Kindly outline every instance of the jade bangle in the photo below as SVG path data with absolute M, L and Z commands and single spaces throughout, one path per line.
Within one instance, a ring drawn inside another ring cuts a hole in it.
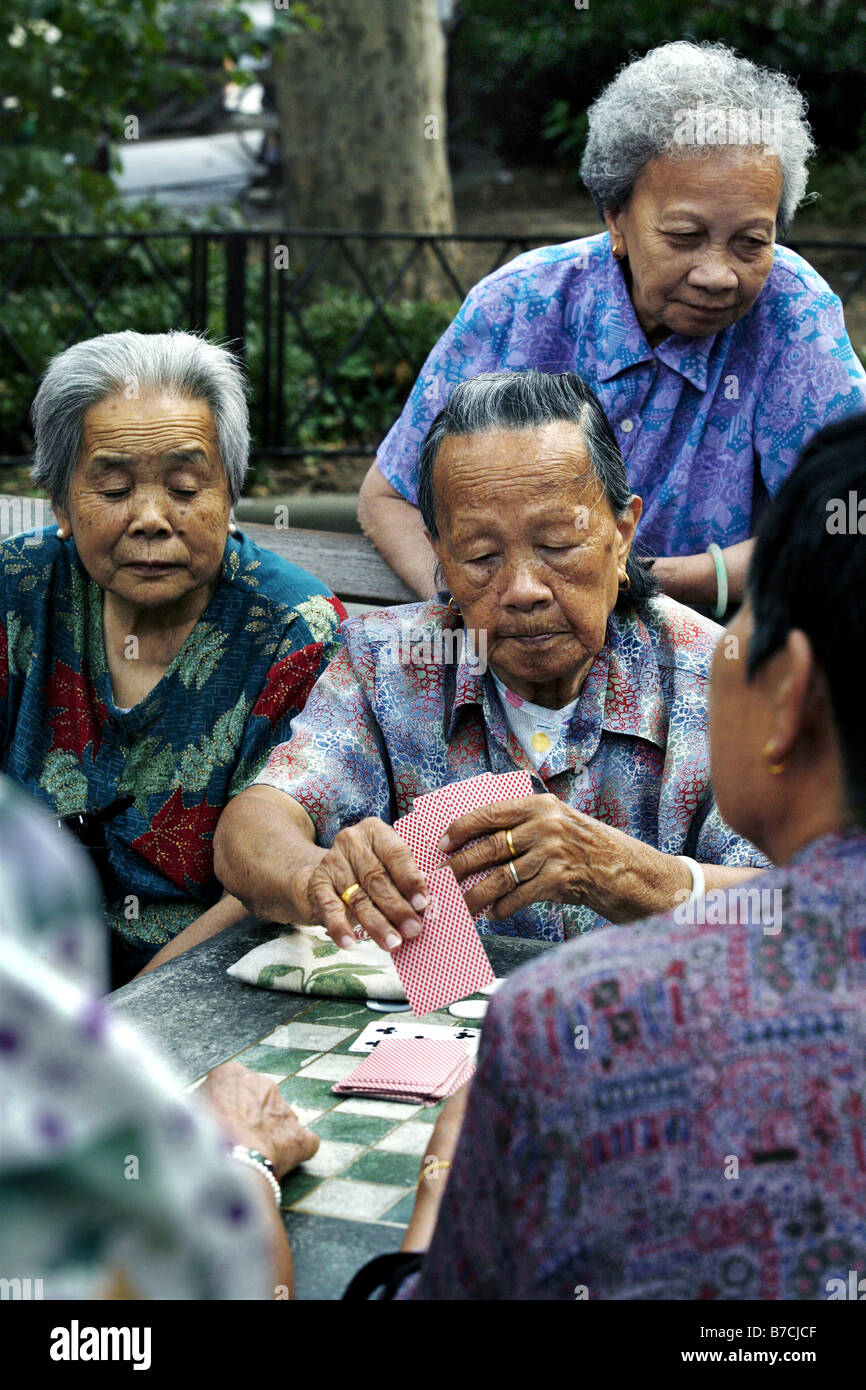
M 717 596 L 715 605 L 712 611 L 712 617 L 719 622 L 723 618 L 728 606 L 728 577 L 725 559 L 722 551 L 717 543 L 711 543 L 706 550 L 712 559 L 715 570 L 717 585 Z

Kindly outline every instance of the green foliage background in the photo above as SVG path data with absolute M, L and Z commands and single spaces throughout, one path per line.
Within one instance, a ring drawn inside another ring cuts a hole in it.
M 56 249 L 66 273 L 44 246 L 27 260 L 24 245 L 1 235 L 220 225 L 238 216 L 223 208 L 194 218 L 151 205 L 132 207 L 117 196 L 110 176 L 94 168 L 101 142 L 122 140 L 128 116 L 155 109 L 173 93 L 205 94 L 225 79 L 224 62 L 265 55 L 264 41 L 237 0 L 5 0 L 0 13 L 0 454 L 29 449 L 26 418 L 35 379 L 52 355 L 75 338 L 128 326 L 151 332 L 186 323 L 186 308 L 143 247 L 132 248 L 93 321 L 86 313 L 86 301 L 104 286 L 111 248 L 87 241 Z M 809 98 L 811 119 L 822 154 L 810 184 L 822 194 L 818 215 L 850 222 L 865 212 L 866 127 L 862 96 L 866 59 L 866 22 L 862 0 L 717 0 L 701 7 L 692 0 L 592 0 L 581 10 L 568 0 L 462 0 L 450 46 L 449 131 L 526 165 L 566 160 L 576 171 L 585 134 L 587 105 L 629 56 L 672 38 L 721 39 L 754 59 L 794 75 Z M 398 413 L 419 365 L 456 310 L 456 301 L 404 302 L 388 307 L 406 343 L 407 353 L 394 346 L 380 321 L 373 325 L 299 429 L 298 444 L 375 445 Z M 284 401 L 289 422 L 311 404 L 320 380 L 319 360 L 332 367 L 370 310 L 361 295 L 332 285 L 303 302 L 301 327 L 287 320 Z M 292 0 L 289 9 L 276 10 L 272 44 L 288 43 L 298 26 L 315 25 L 315 1 Z M 209 267 L 209 332 L 224 335 L 224 258 L 214 246 Z M 156 243 L 168 279 L 188 275 L 189 244 L 181 238 Z M 262 358 L 261 326 L 251 313 L 246 357 L 254 380 Z M 262 268 L 250 269 L 250 306 L 257 304 Z M 337 393 L 349 402 L 355 429 L 349 432 Z M 259 405 L 252 400 L 254 430 Z
M 781 69 L 794 78 L 809 100 L 809 116 L 820 153 L 810 185 L 823 195 L 816 209 L 835 219 L 865 214 L 864 169 L 866 162 L 866 119 L 863 96 L 866 67 L 866 9 L 860 0 L 718 0 L 702 5 L 693 0 L 590 0 L 585 10 L 565 0 L 464 0 L 450 46 L 449 123 L 464 138 L 492 147 L 507 160 L 531 165 L 566 158 L 576 172 L 586 133 L 585 109 L 623 63 L 656 45 L 676 39 L 721 41 L 762 65 Z
M 189 279 L 189 236 L 154 238 L 155 261 L 142 243 L 133 243 L 112 285 L 89 318 L 85 301 L 105 282 L 111 261 L 129 245 L 121 239 L 62 243 L 48 250 L 43 244 L 21 270 L 23 242 L 0 243 L 0 283 L 17 273 L 16 287 L 6 295 L 0 314 L 26 364 L 0 339 L 0 454 L 19 456 L 31 449 L 27 418 L 35 379 L 52 355 L 69 342 L 95 334 L 133 327 L 142 332 L 162 332 L 186 323 L 187 306 L 171 282 L 184 289 Z M 353 352 L 338 366 L 345 349 L 371 314 L 370 300 L 360 292 L 327 285 L 299 298 L 295 315 L 285 315 L 283 402 L 287 426 L 305 415 L 291 441 L 298 446 L 376 447 L 396 417 L 428 352 L 458 311 L 459 299 L 388 301 L 387 313 L 406 350 L 400 351 L 380 317 L 374 320 Z M 247 271 L 248 313 L 245 362 L 252 382 L 262 379 L 264 349 L 262 322 L 254 307 L 261 303 L 263 275 L 261 258 L 251 253 Z M 207 331 L 215 340 L 226 341 L 224 242 L 216 240 L 209 245 Z M 261 438 L 261 400 L 253 391 L 250 402 L 253 438 Z M 320 393 L 320 382 L 333 371 L 333 381 Z M 316 466 L 312 461 L 306 471 L 314 482 Z M 60 262 L 77 288 L 59 271 Z M 292 279 L 287 280 L 285 293 L 292 293 Z

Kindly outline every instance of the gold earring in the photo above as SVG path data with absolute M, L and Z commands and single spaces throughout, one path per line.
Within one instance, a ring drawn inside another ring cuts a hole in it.
M 449 596 L 447 607 L 451 613 L 457 616 L 461 616 L 461 611 L 459 607 L 455 602 L 453 596 Z
M 785 772 L 787 768 L 787 760 L 783 759 L 777 762 L 772 761 L 774 755 L 774 751 L 771 744 L 767 743 L 761 753 L 761 757 L 767 771 L 772 775 L 779 775 Z
M 630 591 L 630 577 L 627 572 L 623 571 L 619 576 L 619 592 L 622 594 L 628 594 Z
M 621 252 L 619 241 L 612 246 L 612 253 L 614 258 L 619 261 L 624 258 L 624 253 Z

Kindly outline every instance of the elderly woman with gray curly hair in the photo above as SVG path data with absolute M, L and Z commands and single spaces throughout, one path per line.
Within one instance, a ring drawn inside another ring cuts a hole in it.
M 338 648 L 343 607 L 316 578 L 251 543 L 229 518 L 246 476 L 249 441 L 243 373 L 227 351 L 192 334 L 120 332 L 77 343 L 52 360 L 33 404 L 36 446 L 33 477 L 51 499 L 59 525 L 12 537 L 0 544 L 0 768 L 64 820 L 89 849 L 99 873 L 112 936 L 114 984 L 221 930 L 244 914 L 239 902 L 222 893 L 213 871 L 212 835 L 225 802 L 255 778 L 275 741 L 286 737 L 316 678 Z
M 358 514 L 364 529 L 398 573 L 423 597 L 434 591 L 434 576 L 417 502 L 418 452 L 427 430 L 457 381 L 488 371 L 534 368 L 551 372 L 575 371 L 596 391 L 615 430 L 633 490 L 644 499 L 638 544 L 655 557 L 654 577 L 669 596 L 723 615 L 727 602 L 741 600 L 749 552 L 761 511 L 793 469 L 799 451 L 824 424 L 866 408 L 866 376 L 847 337 L 840 301 L 810 265 L 775 241 L 786 233 L 805 192 L 812 144 L 803 97 L 786 75 L 758 67 L 720 44 L 666 43 L 627 65 L 592 104 L 581 175 L 607 225 L 607 233 L 524 253 L 480 282 L 431 353 L 401 415 L 383 443 L 362 488 Z

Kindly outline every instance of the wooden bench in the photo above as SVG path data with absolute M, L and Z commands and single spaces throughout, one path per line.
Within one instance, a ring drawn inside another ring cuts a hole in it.
M 417 597 L 394 572 L 365 537 L 343 533 L 280 527 L 261 523 L 239 521 L 239 527 L 255 545 L 272 551 L 316 576 L 344 601 L 351 604 L 384 606 L 417 601 Z M 30 497 L 0 497 L 0 539 L 35 526 L 56 524 L 49 504 Z

